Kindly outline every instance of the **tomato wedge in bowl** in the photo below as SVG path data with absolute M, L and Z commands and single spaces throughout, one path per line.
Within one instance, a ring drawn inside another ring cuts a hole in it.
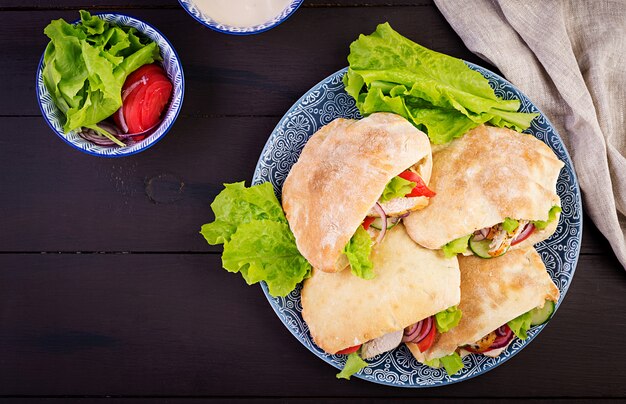
M 141 67 L 131 74 L 126 80 L 122 90 L 122 107 L 115 113 L 114 118 L 118 128 L 135 141 L 143 140 L 156 125 L 160 122 L 162 114 L 169 101 L 173 87 L 163 69 L 156 64 L 149 64 Z

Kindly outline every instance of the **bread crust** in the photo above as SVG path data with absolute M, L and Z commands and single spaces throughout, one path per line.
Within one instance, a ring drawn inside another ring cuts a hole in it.
M 282 194 L 282 205 L 300 253 L 317 269 L 326 272 L 336 272 L 346 268 L 348 262 L 343 250 L 360 224 L 381 195 L 387 183 L 395 176 L 419 162 L 424 163 L 424 181 L 428 183 L 432 161 L 430 144 L 427 136 L 402 117 L 389 113 L 377 113 L 360 120 L 336 119 L 316 132 L 307 143 L 284 183 Z

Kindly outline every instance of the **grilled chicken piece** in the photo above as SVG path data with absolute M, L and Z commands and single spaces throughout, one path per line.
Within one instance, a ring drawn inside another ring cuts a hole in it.
M 480 351 L 488 348 L 492 345 L 495 340 L 497 335 L 495 331 L 493 331 L 474 343 L 470 345 L 471 348 L 475 350 Z
M 428 204 L 429 198 L 422 196 L 418 197 L 405 197 L 395 198 L 381 204 L 380 204 L 387 216 L 399 216 L 412 211 L 425 208 Z M 380 216 L 378 212 L 373 207 L 367 215 L 376 217 Z
M 402 341 L 403 333 L 403 329 L 395 332 L 389 333 L 382 336 L 373 340 L 367 342 L 362 345 L 361 350 L 361 357 L 364 359 L 368 359 L 373 357 L 379 354 L 389 351 L 399 346 Z

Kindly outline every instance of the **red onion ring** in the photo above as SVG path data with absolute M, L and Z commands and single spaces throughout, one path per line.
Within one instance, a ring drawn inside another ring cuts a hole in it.
M 383 239 L 386 233 L 387 229 L 387 217 L 385 212 L 381 206 L 377 201 L 374 207 L 374 208 L 380 216 L 380 217 L 382 221 L 381 230 L 378 235 L 375 241 L 378 245 Z
M 120 123 L 122 133 L 128 133 L 128 127 L 126 123 L 125 118 L 123 111 L 123 107 L 124 106 L 120 107 L 116 113 Z
M 420 321 L 420 322 L 415 323 L 410 326 L 406 328 L 405 328 L 402 340 L 402 342 L 410 342 L 414 340 L 419 334 L 423 326 L 424 321 Z
M 145 130 L 140 132 L 130 133 L 118 133 L 116 137 L 123 139 L 130 137 L 141 135 L 145 134 L 153 130 L 159 126 L 161 124 L 162 120 Z
M 122 102 L 124 102 L 126 98 L 130 95 L 135 88 L 141 84 L 145 85 L 147 84 L 147 80 L 145 76 L 145 75 L 125 89 L 122 93 Z
M 90 134 L 89 132 L 83 131 L 82 130 L 78 132 L 78 135 L 84 139 L 97 145 L 104 146 L 111 146 L 116 145 L 114 142 L 107 138 L 103 136 Z
M 486 238 L 490 231 L 490 228 L 488 227 L 484 228 L 483 228 L 479 230 L 481 234 L 482 234 L 484 238 Z
M 520 234 L 512 240 L 511 245 L 512 246 L 517 244 L 520 243 L 526 239 L 534 232 L 535 228 L 534 224 L 528 222 Z
M 434 324 L 433 316 L 431 316 L 426 319 L 422 320 L 424 324 L 420 333 L 413 341 L 414 343 L 418 343 L 422 341 L 425 337 L 429 335 Z
M 509 325 L 505 325 L 501 327 L 496 331 L 497 337 L 491 345 L 486 351 L 503 348 L 512 340 L 514 335 L 512 331 L 508 326 Z

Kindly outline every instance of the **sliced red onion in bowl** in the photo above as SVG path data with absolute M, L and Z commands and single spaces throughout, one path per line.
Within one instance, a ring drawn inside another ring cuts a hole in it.
M 79 136 L 88 141 L 100 146 L 110 146 L 117 145 L 113 141 L 107 138 L 96 133 L 93 129 L 84 128 L 78 132 Z
M 122 133 L 127 133 L 128 131 L 128 126 L 127 126 L 123 112 L 123 106 L 121 106 L 116 113 L 120 124 L 121 125 L 121 129 L 120 127 Z
M 161 124 L 162 120 L 161 120 L 156 123 L 156 124 L 145 130 L 140 132 L 130 133 L 121 133 L 117 135 L 117 137 L 123 139 L 135 136 L 146 134 L 150 132 L 156 128 Z
M 374 208 L 380 216 L 381 220 L 382 220 L 381 229 L 375 241 L 377 244 L 381 242 L 386 234 L 388 222 L 387 224 L 387 218 L 386 214 L 381 205 L 377 202 L 374 206 Z

